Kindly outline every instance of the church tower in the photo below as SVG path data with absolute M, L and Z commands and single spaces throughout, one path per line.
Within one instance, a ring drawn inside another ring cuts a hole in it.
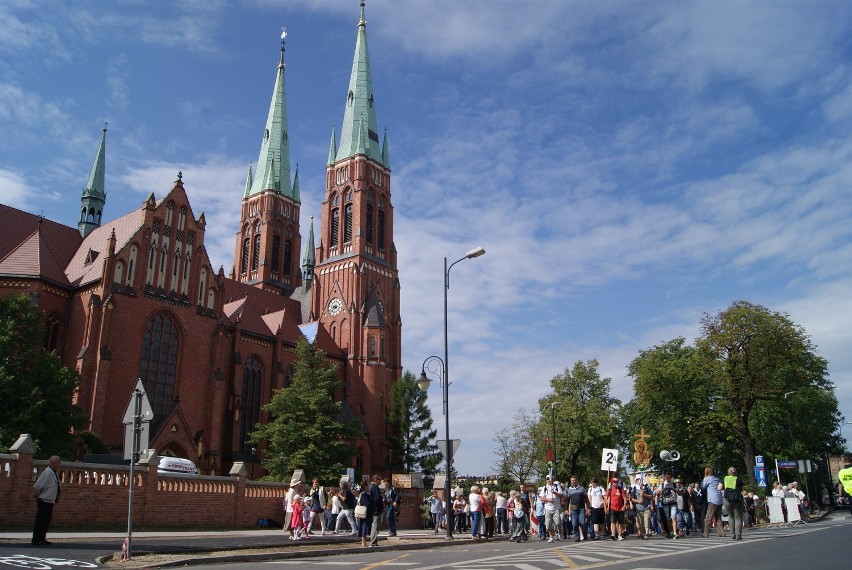
M 102 137 L 88 180 L 81 197 L 81 212 L 78 224 L 78 229 L 82 237 L 86 238 L 92 231 L 101 225 L 102 214 L 106 199 L 105 186 L 105 137 L 107 130 L 106 125 L 102 132 Z
M 355 52 L 346 99 L 339 145 L 332 130 L 327 167 L 326 188 L 322 209 L 320 237 L 313 268 L 312 312 L 348 356 L 347 384 L 344 398 L 364 424 L 366 435 L 361 444 L 361 469 L 365 474 L 386 471 L 389 463 L 386 418 L 392 384 L 401 377 L 401 326 L 399 301 L 400 297 L 396 252 L 393 240 L 393 209 L 391 201 L 391 174 L 386 132 L 380 146 L 378 133 L 368 51 L 364 5 L 362 1 L 358 25 Z
M 285 64 L 284 60 L 286 31 L 281 36 L 280 58 L 273 93 L 259 155 L 254 171 L 249 166 L 242 202 L 240 224 L 236 239 L 233 279 L 287 296 L 301 284 L 299 257 L 301 242 L 299 227 L 300 202 L 298 168 L 291 184 L 285 81 Z

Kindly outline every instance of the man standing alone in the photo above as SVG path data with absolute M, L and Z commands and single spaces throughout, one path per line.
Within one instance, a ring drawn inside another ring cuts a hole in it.
M 57 455 L 49 458 L 48 465 L 39 476 L 33 487 L 33 495 L 37 501 L 37 511 L 32 538 L 32 545 L 48 545 L 52 543 L 46 540 L 46 536 L 51 520 L 54 506 L 59 500 L 61 488 L 57 471 L 60 466 L 60 459 Z

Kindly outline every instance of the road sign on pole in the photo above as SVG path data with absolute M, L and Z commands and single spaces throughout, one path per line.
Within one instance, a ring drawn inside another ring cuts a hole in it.
M 765 467 L 764 460 L 764 456 L 760 455 L 756 455 L 758 456 L 755 456 L 755 465 L 762 468 Z
M 446 449 L 446 440 L 441 439 L 436 442 L 438 448 L 445 460 L 447 456 Z M 452 455 L 455 457 L 457 451 L 460 445 L 461 439 L 451 439 L 452 447 Z
M 765 468 L 761 466 L 755 466 L 754 470 L 756 479 L 758 483 L 758 487 L 762 487 L 763 488 L 767 487 L 766 476 Z

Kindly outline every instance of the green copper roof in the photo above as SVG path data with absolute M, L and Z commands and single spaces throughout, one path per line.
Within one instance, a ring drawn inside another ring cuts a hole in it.
M 331 165 L 335 162 L 336 158 L 337 149 L 335 133 L 335 129 L 333 125 L 332 130 L 327 164 Z
M 244 192 L 244 197 L 248 197 L 250 195 L 253 182 L 252 173 L 251 163 L 248 170 L 248 172 Z
M 246 196 L 257 194 L 269 189 L 273 189 L 293 198 L 290 179 L 290 163 L 286 103 L 284 53 L 286 32 L 283 32 L 281 42 L 281 54 L 274 89 L 256 168 L 257 175 L 254 179 L 250 190 Z
M 297 162 L 296 170 L 292 186 L 292 197 L 295 201 L 300 203 L 299 175 L 298 163 Z
M 364 5 L 362 1 L 356 42 L 356 46 L 346 103 L 339 148 L 337 149 L 336 160 L 341 160 L 359 154 L 367 155 L 378 162 L 382 162 L 378 137 L 366 33 L 366 21 L 364 15 Z
M 315 265 L 315 244 L 314 231 L 313 216 L 311 216 L 311 222 L 303 263 L 303 269 L 308 267 L 313 268 Z
M 83 198 L 90 197 L 105 200 L 106 196 L 105 189 L 105 138 L 107 130 L 105 126 L 102 132 L 102 137 L 89 177 L 83 192 Z

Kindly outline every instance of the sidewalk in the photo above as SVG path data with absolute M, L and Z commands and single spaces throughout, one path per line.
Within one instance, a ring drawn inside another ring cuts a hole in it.
M 124 567 L 165 567 L 206 564 L 218 562 L 256 561 L 299 558 L 310 556 L 327 556 L 364 551 L 359 539 L 348 534 L 334 535 L 328 532 L 323 537 L 318 531 L 305 540 L 293 541 L 280 529 L 258 529 L 254 530 L 210 531 L 203 530 L 134 532 L 132 538 L 132 560 L 120 563 L 120 550 L 127 533 L 98 531 L 90 532 L 50 532 L 47 537 L 54 545 L 37 549 L 40 556 L 54 550 L 84 546 L 91 554 L 90 560 L 95 559 L 105 565 L 120 565 Z M 384 529 L 379 535 L 379 550 L 404 550 L 470 544 L 473 539 L 469 534 L 457 535 L 454 540 L 447 540 L 444 531 L 436 535 L 433 530 L 399 530 L 396 537 L 390 537 Z M 29 545 L 31 532 L 0 532 L 0 543 Z M 505 540 L 507 535 L 497 535 L 493 540 Z

